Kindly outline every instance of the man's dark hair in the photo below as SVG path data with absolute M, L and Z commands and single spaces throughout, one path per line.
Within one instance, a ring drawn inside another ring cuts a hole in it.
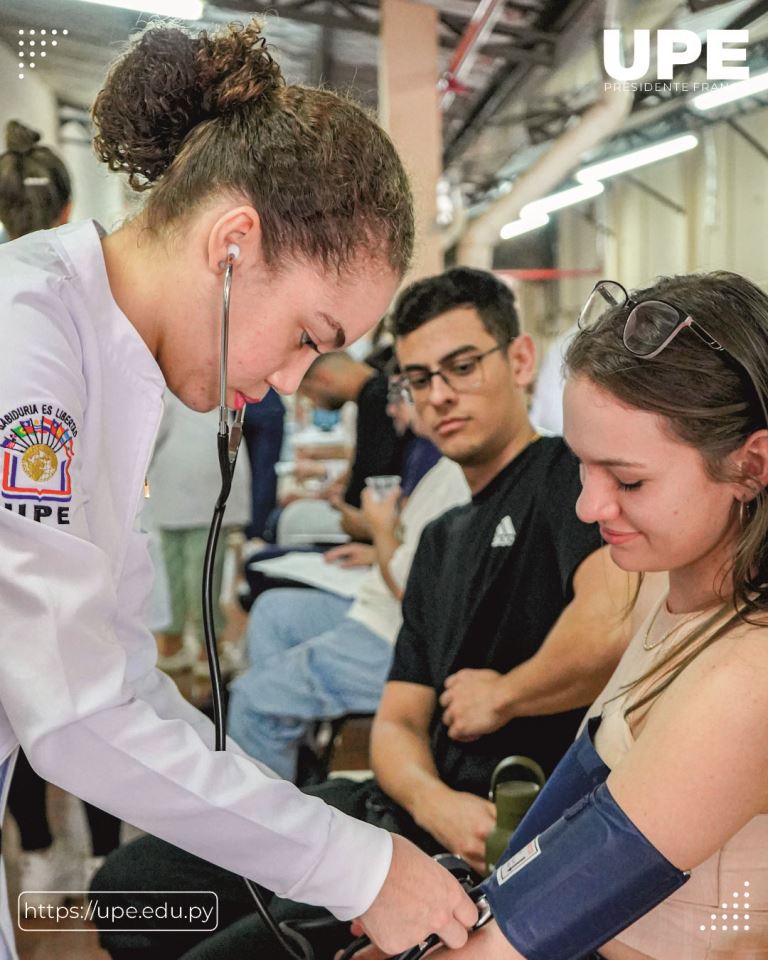
M 490 272 L 466 267 L 455 267 L 439 275 L 414 282 L 400 294 L 393 309 L 390 320 L 391 330 L 396 337 L 407 335 L 423 325 L 450 310 L 462 307 L 472 307 L 477 311 L 485 328 L 500 345 L 504 346 L 520 334 L 520 323 L 515 304 L 515 296 L 510 288 Z

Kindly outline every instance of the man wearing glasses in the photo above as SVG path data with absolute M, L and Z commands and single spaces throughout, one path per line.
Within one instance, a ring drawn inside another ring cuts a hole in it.
M 413 399 L 420 422 L 443 454 L 461 465 L 473 496 L 471 502 L 444 514 L 423 531 L 403 602 L 403 625 L 374 727 L 372 758 L 379 785 L 429 835 L 476 866 L 482 865 L 485 839 L 495 822 L 493 810 L 485 799 L 494 765 L 507 754 L 528 754 L 549 773 L 573 740 L 584 707 L 599 693 L 623 651 L 628 636 L 622 613 L 631 594 L 627 575 L 613 565 L 594 525 L 584 525 L 574 514 L 580 487 L 577 463 L 560 438 L 538 437 L 528 419 L 526 389 L 535 375 L 534 347 L 530 337 L 521 332 L 512 292 L 491 273 L 461 267 L 411 285 L 400 297 L 391 318 L 403 383 Z

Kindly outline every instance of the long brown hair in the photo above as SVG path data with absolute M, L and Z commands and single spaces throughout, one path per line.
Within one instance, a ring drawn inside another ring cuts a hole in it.
M 752 432 L 767 427 L 756 390 L 768 399 L 768 295 L 740 274 L 717 271 L 659 279 L 654 286 L 631 293 L 633 302 L 658 299 L 670 302 L 702 325 L 726 350 L 717 352 L 688 330 L 683 331 L 656 357 L 649 361 L 635 357 L 623 346 L 622 337 L 628 310 L 624 307 L 610 309 L 593 329 L 579 332 L 566 351 L 565 364 L 566 374 L 585 377 L 629 406 L 660 415 L 673 437 L 699 451 L 708 474 L 715 480 L 748 483 L 751 477 L 734 475 L 725 464 L 727 456 L 742 445 Z M 678 642 L 653 669 L 629 686 L 633 688 L 657 673 L 661 677 L 644 696 L 631 706 L 633 711 L 658 696 L 701 651 L 731 630 L 739 622 L 764 623 L 768 604 L 768 499 L 764 488 L 750 490 L 756 494 L 743 511 L 730 568 L 721 572 L 732 576 L 732 596 L 704 622 Z M 746 362 L 755 381 L 754 385 L 740 363 Z
M 39 144 L 40 134 L 16 120 L 11 120 L 6 127 L 7 151 L 0 156 L 0 218 L 12 240 L 34 231 L 51 228 L 59 219 L 72 196 L 71 180 L 64 162 L 49 148 Z
M 389 138 L 362 108 L 330 91 L 285 84 L 279 67 L 267 49 L 258 20 L 245 25 L 233 24 L 216 33 L 201 32 L 194 36 L 175 26 L 151 25 L 113 65 L 91 111 L 98 132 L 94 142 L 98 155 L 112 169 L 127 172 L 133 190 L 152 189 L 145 208 L 146 226 L 156 230 L 177 222 L 217 192 L 246 198 L 260 214 L 266 260 L 293 255 L 341 268 L 363 249 L 386 260 L 399 275 L 405 273 L 411 259 L 414 233 L 411 193 L 405 171 Z

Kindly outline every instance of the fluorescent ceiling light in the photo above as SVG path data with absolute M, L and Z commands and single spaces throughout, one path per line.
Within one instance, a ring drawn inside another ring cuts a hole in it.
M 698 138 L 692 134 L 687 134 L 605 161 L 596 163 L 581 169 L 576 173 L 575 178 L 581 183 L 585 183 L 606 178 L 656 162 L 694 148 L 698 145 Z
M 544 226 L 549 222 L 549 217 L 545 214 L 537 214 L 525 219 L 521 218 L 506 224 L 500 229 L 500 239 L 507 240 Z
M 521 210 L 519 218 L 504 225 L 500 231 L 500 239 L 507 240 L 545 226 L 549 221 L 549 213 L 580 202 L 604 192 L 604 185 L 599 182 L 590 182 L 549 195 L 525 205 Z
M 525 205 L 520 212 L 520 218 L 526 220 L 538 215 L 545 215 L 594 197 L 604 192 L 604 186 L 602 182 L 595 180 L 541 198 Z
M 749 79 L 729 84 L 716 90 L 701 94 L 692 100 L 692 104 L 696 109 L 705 111 L 739 99 L 760 93 L 768 90 L 768 72 L 753 76 Z
M 199 20 L 203 17 L 204 0 L 80 0 L 85 2 L 161 16 L 187 20 Z

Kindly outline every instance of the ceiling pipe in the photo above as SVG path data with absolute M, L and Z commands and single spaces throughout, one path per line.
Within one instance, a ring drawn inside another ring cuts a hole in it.
M 627 90 L 604 87 L 602 95 L 583 115 L 579 122 L 564 132 L 541 158 L 527 171 L 515 180 L 509 193 L 501 197 L 471 223 L 461 239 L 458 249 L 458 263 L 488 269 L 492 266 L 493 251 L 498 242 L 501 227 L 517 218 L 523 206 L 545 195 L 559 185 L 578 165 L 583 154 L 601 143 L 620 129 L 629 115 L 633 104 L 633 94 Z M 619 25 L 618 0 L 608 0 L 603 24 L 606 29 Z
M 448 66 L 438 82 L 438 88 L 442 93 L 440 107 L 442 111 L 447 110 L 453 102 L 456 92 L 464 89 L 463 79 L 471 70 L 480 47 L 489 37 L 505 8 L 506 0 L 480 0 L 465 30 L 460 39 Z
M 460 239 L 465 230 L 469 217 L 463 194 L 459 186 L 454 186 L 451 190 L 450 194 L 453 205 L 453 221 L 439 232 L 439 241 L 440 247 L 444 253 L 454 246 Z

